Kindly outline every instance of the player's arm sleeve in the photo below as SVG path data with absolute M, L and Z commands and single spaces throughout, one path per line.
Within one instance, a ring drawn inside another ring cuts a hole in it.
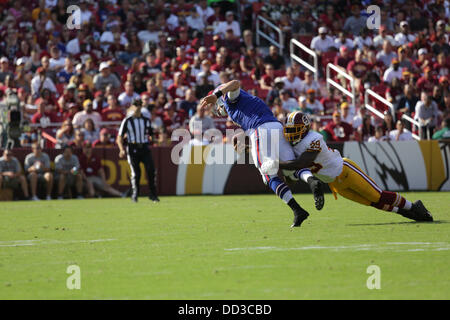
M 237 89 L 233 91 L 231 91 L 227 93 L 228 98 L 230 101 L 234 101 L 239 97 L 240 93 L 240 88 Z
M 279 166 L 280 169 L 287 170 L 297 170 L 310 167 L 314 164 L 313 163 L 320 151 L 307 151 L 303 153 L 302 153 L 297 159 L 288 161 L 280 161 Z

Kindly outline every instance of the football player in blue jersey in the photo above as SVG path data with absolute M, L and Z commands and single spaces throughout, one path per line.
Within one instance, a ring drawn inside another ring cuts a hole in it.
M 302 223 L 309 215 L 296 201 L 293 197 L 290 187 L 278 177 L 277 172 L 271 172 L 271 174 L 266 174 L 261 168 L 264 162 L 274 161 L 274 162 L 291 160 L 296 158 L 290 144 L 285 140 L 283 132 L 283 125 L 277 120 L 268 106 L 259 98 L 248 93 L 241 89 L 239 80 L 233 80 L 229 82 L 221 85 L 208 95 L 201 100 L 201 106 L 205 108 L 213 108 L 214 113 L 223 115 L 227 115 L 244 130 L 245 135 L 249 137 L 251 153 L 255 165 L 260 171 L 264 181 L 273 191 L 278 196 L 293 210 L 294 216 L 292 227 L 299 227 Z M 324 206 L 324 198 L 320 182 L 314 178 L 310 170 L 303 170 L 298 178 L 308 183 L 314 195 L 316 208 L 319 210 Z

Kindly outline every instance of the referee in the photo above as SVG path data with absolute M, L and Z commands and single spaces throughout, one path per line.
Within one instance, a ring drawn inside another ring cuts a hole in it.
M 139 183 L 141 175 L 140 163 L 143 162 L 146 171 L 149 185 L 149 199 L 155 202 L 159 202 L 159 199 L 157 195 L 155 183 L 155 168 L 151 151 L 149 147 L 149 138 L 152 134 L 152 131 L 150 119 L 141 114 L 142 102 L 140 99 L 134 99 L 131 106 L 134 107 L 134 112 L 123 120 L 120 127 L 117 139 L 117 143 L 119 147 L 119 157 L 124 158 L 126 154 L 124 146 L 124 137 L 127 136 L 127 159 L 131 169 L 132 195 L 132 199 L 134 202 L 138 202 L 139 190 Z

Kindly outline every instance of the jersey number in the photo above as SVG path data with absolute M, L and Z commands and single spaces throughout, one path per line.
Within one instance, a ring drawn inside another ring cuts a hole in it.
M 321 164 L 313 162 L 311 167 L 310 168 L 312 173 L 317 173 L 324 167 Z

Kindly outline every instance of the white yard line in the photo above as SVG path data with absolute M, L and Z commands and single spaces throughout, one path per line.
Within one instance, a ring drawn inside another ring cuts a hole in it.
M 338 251 L 378 251 L 383 250 L 407 252 L 424 251 L 441 251 L 450 250 L 450 243 L 440 242 L 387 242 L 389 243 L 369 244 L 362 244 L 343 246 L 315 246 L 293 247 L 276 247 L 272 246 L 262 247 L 227 248 L 223 249 L 228 253 L 243 251 L 259 251 L 263 252 L 272 251 L 319 250 Z
M 104 239 L 82 240 L 72 240 L 66 241 L 47 239 L 40 239 L 38 240 L 26 240 L 4 241 L 0 241 L 0 247 L 7 247 L 30 246 L 40 245 L 55 244 L 61 244 L 82 243 L 92 243 L 101 242 L 114 241 L 118 239 Z

